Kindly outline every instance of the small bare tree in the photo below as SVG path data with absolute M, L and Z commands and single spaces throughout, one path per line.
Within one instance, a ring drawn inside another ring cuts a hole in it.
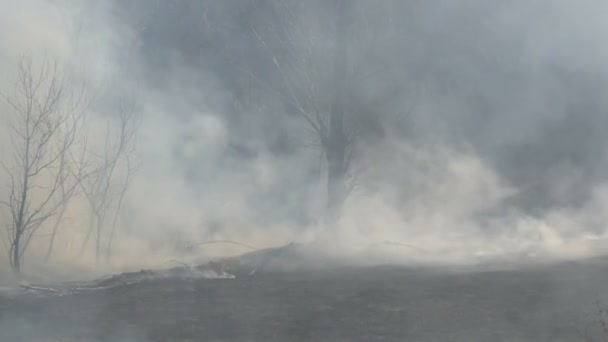
M 13 91 L 3 96 L 11 112 L 8 122 L 9 133 L 12 145 L 12 158 L 1 161 L 1 165 L 9 180 L 7 197 L 0 204 L 8 209 L 10 221 L 6 226 L 9 248 L 9 262 L 12 269 L 17 275 L 21 272 L 26 252 L 32 239 L 43 224 L 57 213 L 60 208 L 65 205 L 74 194 L 73 190 L 80 181 L 73 177 L 74 173 L 67 171 L 73 166 L 67 156 L 76 139 L 83 118 L 79 110 L 80 96 L 76 96 L 67 89 L 55 62 L 45 58 L 39 66 L 35 66 L 31 57 L 22 57 L 18 63 L 17 78 Z
M 95 237 L 95 250 L 96 262 L 100 261 L 104 236 L 104 230 L 110 228 L 106 249 L 106 258 L 111 255 L 114 236 L 124 197 L 133 175 L 137 169 L 137 163 L 135 159 L 136 135 L 139 125 L 135 102 L 127 103 L 122 101 L 119 106 L 118 124 L 117 131 L 113 130 L 110 123 L 107 124 L 102 152 L 89 151 L 93 164 L 91 169 L 80 184 L 81 189 L 87 200 L 91 210 L 90 225 L 80 250 L 80 254 L 83 254 L 90 240 L 91 236 Z M 108 218 L 111 222 L 108 227 Z
M 83 138 L 82 151 L 77 160 L 72 153 L 61 155 L 61 164 L 66 163 L 65 158 L 70 158 L 72 166 L 71 168 L 60 169 L 60 172 L 69 173 L 66 177 L 71 176 L 71 182 L 62 182 L 60 185 L 60 197 L 65 198 L 65 202 L 61 206 L 54 220 L 54 222 L 50 232 L 49 241 L 44 259 L 45 262 L 50 261 L 54 248 L 56 239 L 60 229 L 62 226 L 66 212 L 72 199 L 80 194 L 79 188 L 80 183 L 86 179 L 91 174 L 87 174 L 88 166 L 88 162 L 86 158 L 86 137 Z

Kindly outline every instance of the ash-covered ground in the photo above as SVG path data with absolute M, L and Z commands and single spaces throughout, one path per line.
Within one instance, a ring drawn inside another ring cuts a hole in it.
M 582 261 L 496 270 L 473 268 L 418 268 L 395 266 L 300 268 L 278 271 L 268 267 L 252 275 L 244 273 L 233 279 L 209 279 L 205 277 L 184 277 L 176 274 L 166 277 L 149 277 L 135 281 L 116 282 L 104 289 L 53 295 L 26 295 L 0 298 L 0 341 L 126 341 L 130 342 L 161 341 L 584 341 L 587 333 L 590 341 L 601 341 L 600 310 L 607 301 L 603 296 L 608 282 L 608 259 L 598 258 Z M 135 273 L 123 276 L 132 280 Z

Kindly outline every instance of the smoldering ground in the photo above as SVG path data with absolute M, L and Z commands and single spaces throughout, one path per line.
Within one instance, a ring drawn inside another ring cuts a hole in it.
M 112 258 L 95 266 L 92 247 L 76 256 L 88 229 L 89 210 L 83 196 L 74 198 L 63 221 L 51 262 L 43 263 L 51 222 L 39 231 L 27 253 L 26 274 L 67 274 L 77 277 L 91 270 L 102 273 L 142 267 L 160 267 L 175 258 L 188 262 L 245 252 L 242 246 L 213 244 L 191 247 L 203 241 L 232 240 L 260 248 L 277 246 L 294 241 L 315 241 L 315 253 L 362 263 L 439 264 L 467 264 L 491 261 L 578 259 L 603 254 L 607 203 L 606 92 L 605 3 L 599 0 L 515 1 L 496 3 L 479 0 L 452 1 L 349 1 L 340 9 L 325 1 L 138 1 L 85 4 L 74 1 L 27 0 L 18 2 L 4 1 L 0 21 L 0 69 L 5 76 L 0 82 L 4 95 L 12 88 L 19 56 L 49 56 L 58 61 L 71 87 L 87 84 L 87 134 L 92 147 L 103 134 L 104 124 L 117 120 L 116 106 L 126 99 L 135 103 L 141 122 L 137 140 L 138 167 L 120 212 Z M 299 113 L 293 98 L 306 100 L 327 112 L 336 83 L 333 79 L 333 53 L 338 41 L 347 41 L 348 107 L 359 132 L 350 175 L 354 183 L 339 220 L 329 227 L 319 223 L 326 206 L 326 167 L 319 141 Z M 336 38 L 333 25 L 342 11 L 348 10 L 351 28 Z M 11 144 L 4 123 L 0 137 L 2 162 L 10 163 Z M 0 108 L 2 122 L 10 122 L 12 111 L 3 101 Z M 8 178 L 4 174 L 0 194 L 7 195 Z M 4 227 L 9 227 L 7 212 L 3 212 Z M 10 272 L 1 271 L 4 283 Z M 3 243 L 2 258 L 9 253 Z

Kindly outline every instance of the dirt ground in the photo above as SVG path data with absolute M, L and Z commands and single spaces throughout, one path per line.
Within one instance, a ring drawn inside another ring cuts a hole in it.
M 523 270 L 481 271 L 447 270 L 435 271 L 398 267 L 346 267 L 312 271 L 262 272 L 253 276 L 234 279 L 159 279 L 97 291 L 57 297 L 0 299 L 0 341 L 119 341 L 132 342 L 155 341 L 583 341 L 581 333 L 599 333 L 594 302 L 608 303 L 604 297 L 608 276 L 608 263 L 604 259 L 575 263 L 566 263 Z

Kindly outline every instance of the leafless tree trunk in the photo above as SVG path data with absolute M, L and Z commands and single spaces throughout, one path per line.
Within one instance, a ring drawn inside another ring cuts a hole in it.
M 115 233 L 125 194 L 129 187 L 131 179 L 133 175 L 137 170 L 137 165 L 133 162 L 132 157 L 129 153 L 125 156 L 126 162 L 126 172 L 124 181 L 119 191 L 117 204 L 110 229 L 110 235 L 109 235 L 106 253 L 106 257 L 109 258 L 112 256 L 112 247 L 114 239 Z
M 327 166 L 327 209 L 325 217 L 330 222 L 338 218 L 342 207 L 354 184 L 350 174 L 357 134 L 357 127 L 354 116 L 349 112 L 347 99 L 349 95 L 348 76 L 348 46 L 347 33 L 349 29 L 349 1 L 333 0 L 337 8 L 338 17 L 334 23 L 334 35 L 333 58 L 324 65 L 313 56 L 313 50 L 320 50 L 310 33 L 297 31 L 297 23 L 289 22 L 283 25 L 288 28 L 283 37 L 277 33 L 268 33 L 276 37 L 273 43 L 256 29 L 252 28 L 255 37 L 269 54 L 282 82 L 280 89 L 270 85 L 253 72 L 247 72 L 257 83 L 276 93 L 303 118 L 308 130 L 313 133 Z M 277 5 L 286 21 L 295 20 L 295 16 L 284 2 L 278 0 Z M 303 47 L 294 45 L 295 40 L 308 42 L 311 46 Z
M 137 169 L 134 159 L 137 129 L 139 124 L 134 103 L 128 105 L 122 102 L 119 109 L 119 125 L 115 137 L 110 123 L 107 125 L 103 149 L 100 153 L 89 151 L 91 157 L 95 162 L 89 176 L 80 183 L 81 189 L 87 200 L 91 209 L 91 219 L 89 229 L 80 250 L 80 255 L 84 253 L 91 237 L 94 236 L 96 262 L 100 261 L 102 249 L 102 245 L 108 217 L 112 218 L 106 250 L 107 258 L 111 253 L 112 245 L 118 220 L 124 197 L 133 175 Z M 123 176 L 123 182 L 116 186 L 117 178 Z M 125 164 L 123 170 L 119 170 L 122 160 Z M 123 171 L 122 175 L 116 172 Z
M 12 269 L 16 274 L 20 273 L 23 266 L 26 251 L 36 232 L 47 220 L 56 215 L 58 210 L 68 202 L 72 195 L 71 189 L 78 183 L 67 170 L 72 166 L 67 155 L 75 140 L 80 127 L 82 115 L 78 112 L 80 98 L 69 94 L 60 75 L 56 63 L 45 60 L 36 68 L 31 58 L 23 57 L 18 64 L 18 78 L 12 92 L 3 96 L 12 111 L 12 115 L 8 124 L 11 136 L 12 150 L 12 160 L 6 162 L 2 161 L 1 165 L 10 180 L 8 197 L 0 203 L 9 210 L 10 222 L 6 227 L 9 246 L 9 262 Z M 62 187 L 68 191 L 62 192 Z
M 73 166 L 70 170 L 62 170 L 62 172 L 71 172 L 74 181 L 69 184 L 63 182 L 60 186 L 60 197 L 66 199 L 60 208 L 58 213 L 54 221 L 50 235 L 46 253 L 44 258 L 45 262 L 50 261 L 54 248 L 57 235 L 62 225 L 65 214 L 72 199 L 79 194 L 79 184 L 87 178 L 86 167 L 87 162 L 85 153 L 81 153 L 79 159 L 75 159 L 71 153 L 69 156 Z M 86 139 L 83 145 L 83 152 L 86 152 Z M 65 162 L 66 155 L 61 157 L 63 162 Z
M 327 160 L 328 170 L 327 182 L 328 196 L 328 213 L 330 220 L 335 220 L 339 214 L 348 193 L 346 179 L 352 158 L 352 141 L 349 137 L 345 123 L 347 87 L 347 69 L 348 61 L 346 33 L 348 29 L 348 19 L 347 2 L 343 0 L 336 0 L 338 17 L 335 24 L 336 45 L 333 64 L 335 83 L 329 122 L 328 132 L 325 138 L 324 149 Z

